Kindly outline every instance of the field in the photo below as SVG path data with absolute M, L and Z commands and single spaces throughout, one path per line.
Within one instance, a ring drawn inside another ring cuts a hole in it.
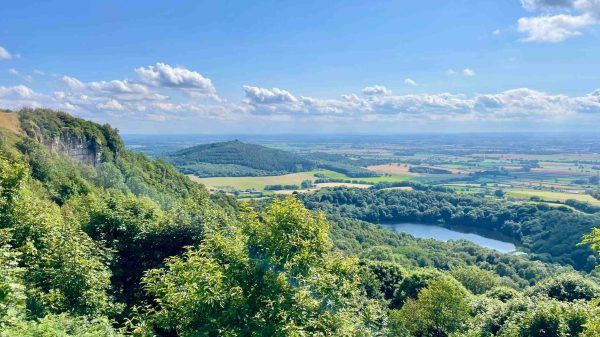
M 300 185 L 305 180 L 310 180 L 312 181 L 316 179 L 315 174 L 323 174 L 329 177 L 337 179 L 351 179 L 344 175 L 336 172 L 325 170 L 313 170 L 315 171 L 310 171 L 274 176 L 246 177 L 222 177 L 200 178 L 193 176 L 189 176 L 193 181 L 201 183 L 213 190 L 224 190 L 228 191 L 239 190 L 248 190 L 263 191 L 266 185 Z
M 328 170 L 314 170 L 310 171 L 281 175 L 273 176 L 245 177 L 221 177 L 199 178 L 189 174 L 189 176 L 193 181 L 201 183 L 211 190 L 236 191 L 264 191 L 266 185 L 299 185 L 305 180 L 315 181 L 318 177 L 314 175 L 322 175 L 329 179 L 344 180 L 343 182 L 333 182 L 316 184 L 316 188 L 333 187 L 337 186 L 356 187 L 367 187 L 371 184 L 382 182 L 392 182 L 403 181 L 409 179 L 411 175 L 402 174 L 398 174 L 376 177 L 354 178 L 349 177 L 341 173 Z M 360 181 L 360 183 L 346 182 L 345 181 Z
M 334 186 L 362 187 L 385 182 L 392 183 L 404 181 L 448 187 L 460 193 L 477 194 L 496 198 L 502 189 L 508 199 L 527 200 L 536 196 L 547 202 L 562 203 L 569 198 L 599 206 L 600 202 L 589 195 L 600 188 L 600 137 L 596 135 L 557 135 L 553 137 L 529 135 L 448 135 L 444 136 L 410 135 L 357 137 L 299 136 L 263 137 L 254 139 L 249 136 L 234 136 L 245 141 L 287 151 L 302 156 L 318 153 L 339 157 L 341 162 L 350 163 L 362 169 L 367 169 L 380 175 L 373 177 L 357 177 L 325 169 L 281 175 L 254 177 L 237 177 L 191 178 L 214 190 L 220 190 L 244 197 L 261 197 L 275 192 L 264 191 L 265 185 L 299 185 L 305 180 L 329 179 L 327 186 L 323 184 L 302 191 Z M 156 138 L 148 142 L 138 138 L 131 146 L 152 155 L 162 151 L 169 152 L 191 145 L 225 139 L 209 139 L 204 136 L 200 138 L 185 137 L 180 140 L 172 137 L 161 144 Z M 409 171 L 415 167 L 419 167 L 419 173 Z M 276 193 L 293 193 L 293 189 Z M 443 169 L 448 173 L 434 173 Z
M 545 201 L 554 202 L 564 202 L 570 199 L 586 202 L 596 205 L 600 205 L 600 201 L 587 194 L 581 194 L 558 192 L 545 191 L 533 190 L 521 190 L 518 189 L 514 190 L 508 190 L 506 194 L 509 198 L 522 199 L 527 200 L 535 196 L 540 198 Z
M 0 124 L 4 128 L 9 130 L 15 133 L 19 133 L 21 131 L 18 117 L 16 113 L 9 113 L 1 111 L 0 112 Z

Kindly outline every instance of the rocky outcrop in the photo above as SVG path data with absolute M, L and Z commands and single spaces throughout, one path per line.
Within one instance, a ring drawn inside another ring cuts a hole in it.
M 96 167 L 101 163 L 102 153 L 102 145 L 95 140 L 90 140 L 71 134 L 64 134 L 53 136 L 46 136 L 35 126 L 29 125 L 25 130 L 26 134 L 31 138 L 39 142 L 54 152 L 69 156 L 76 161 Z
M 94 166 L 99 165 L 101 160 L 101 146 L 96 142 L 83 140 L 73 136 L 61 136 L 43 140 L 42 143 L 53 151 L 59 153 L 64 154 L 79 162 Z

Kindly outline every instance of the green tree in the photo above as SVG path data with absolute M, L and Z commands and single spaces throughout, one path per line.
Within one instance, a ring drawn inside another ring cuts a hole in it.
M 566 273 L 551 278 L 538 284 L 531 289 L 531 293 L 534 295 L 542 295 L 562 301 L 567 301 L 584 300 L 588 301 L 599 296 L 600 296 L 600 287 L 596 284 L 585 278 L 581 275 L 576 273 Z
M 449 277 L 443 277 L 432 281 L 425 289 L 420 291 L 417 299 L 407 301 L 401 309 L 390 317 L 391 332 L 391 336 L 407 336 L 432 337 L 448 336 L 453 333 L 464 331 L 470 318 L 469 295 L 468 291 L 459 283 L 455 280 Z
M 482 294 L 500 284 L 500 280 L 499 276 L 489 271 L 483 270 L 475 266 L 461 266 L 459 267 L 455 267 L 451 269 L 450 274 L 471 292 L 474 294 Z
M 209 226 L 203 244 L 197 249 L 188 250 L 183 256 L 169 259 L 165 268 L 149 271 L 144 280 L 147 290 L 155 297 L 158 307 L 152 316 L 152 323 L 164 331 L 175 331 L 182 336 L 328 336 L 375 336 L 382 333 L 385 321 L 381 306 L 365 297 L 360 290 L 359 266 L 355 259 L 345 258 L 333 252 L 328 237 L 329 225 L 322 214 L 315 214 L 305 209 L 299 201 L 291 197 L 281 201 L 276 201 L 260 214 L 247 210 L 239 225 Z

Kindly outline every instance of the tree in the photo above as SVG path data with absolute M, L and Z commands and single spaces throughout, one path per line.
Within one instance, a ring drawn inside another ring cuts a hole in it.
M 225 226 L 208 225 L 205 239 L 200 247 L 187 251 L 184 256 L 170 258 L 164 268 L 152 270 L 143 279 L 149 293 L 156 297 L 157 309 L 150 322 L 164 331 L 175 331 L 182 336 L 296 336 L 305 335 L 368 336 L 381 334 L 384 327 L 382 307 L 363 296 L 360 287 L 359 267 L 356 259 L 346 258 L 333 252 L 328 237 L 329 225 L 322 214 L 315 214 L 305 209 L 299 201 L 291 197 L 281 201 L 275 201 L 265 212 L 257 213 L 247 209 L 239 224 L 231 223 Z
M 452 268 L 450 272 L 453 277 L 457 280 L 471 292 L 474 294 L 482 294 L 499 285 L 500 281 L 499 276 L 489 271 L 483 270 L 475 266 L 463 266 Z
M 567 301 L 584 300 L 588 301 L 599 296 L 600 296 L 600 288 L 596 284 L 576 273 L 566 273 L 551 278 L 538 284 L 532 288 L 531 293 L 535 295 L 542 295 L 561 301 Z
M 390 321 L 392 336 L 406 336 L 408 331 L 409 336 L 430 337 L 448 336 L 453 333 L 460 332 L 465 329 L 470 318 L 470 310 L 468 298 L 469 294 L 467 290 L 455 280 L 449 277 L 443 277 L 431 282 L 428 287 L 422 290 L 419 294 L 417 300 L 410 300 L 397 312 L 390 316 Z

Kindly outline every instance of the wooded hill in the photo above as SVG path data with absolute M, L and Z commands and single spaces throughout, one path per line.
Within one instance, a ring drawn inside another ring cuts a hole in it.
M 0 303 L 0 337 L 27 336 L 103 337 L 126 336 L 302 336 L 537 337 L 541 336 L 590 337 L 600 336 L 600 289 L 593 276 L 573 272 L 572 268 L 491 251 L 466 242 L 443 243 L 391 232 L 357 219 L 385 215 L 388 198 L 342 192 L 305 200 L 311 208 L 322 202 L 328 214 L 309 211 L 296 197 L 263 201 L 251 207 L 223 194 L 210 194 L 166 163 L 123 149 L 117 130 L 48 110 L 23 110 L 16 113 L 0 112 Z M 478 212 L 477 201 L 464 197 L 451 214 Z M 594 248 L 600 248 L 600 231 L 588 237 Z M 421 200 L 413 204 L 402 202 L 407 208 L 437 203 Z M 555 234 L 551 231 L 530 237 L 534 242 Z M 92 153 L 97 162 L 88 162 L 85 153 Z M 429 216 L 424 207 L 417 216 Z
M 258 176 L 277 175 L 307 171 L 319 168 L 335 171 L 351 177 L 371 177 L 379 175 L 360 166 L 343 156 L 318 152 L 300 155 L 281 150 L 235 140 L 232 141 L 204 144 L 181 150 L 165 158 L 168 161 L 178 168 L 183 174 L 192 174 L 199 177 L 205 177 L 226 176 L 230 177 L 243 176 Z
M 186 174 L 193 174 L 200 177 L 219 176 L 253 176 L 276 175 L 312 170 L 317 167 L 315 162 L 288 152 L 259 145 L 234 140 L 230 141 L 199 145 L 181 150 L 169 156 L 167 160 L 177 167 L 180 171 Z

